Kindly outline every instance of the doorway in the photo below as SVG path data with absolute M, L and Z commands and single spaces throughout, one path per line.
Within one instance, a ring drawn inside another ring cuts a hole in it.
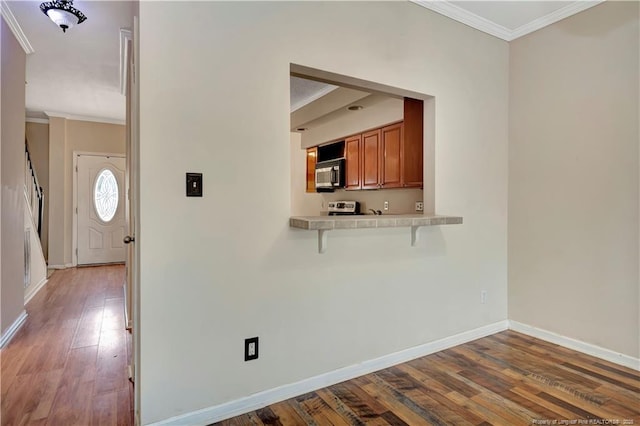
M 125 196 L 125 158 L 117 155 L 81 154 L 77 156 L 77 182 L 76 186 L 77 206 L 76 234 L 77 238 L 76 252 L 78 265 L 85 265 L 115 263 L 125 263 L 126 251 L 123 241 L 125 234 L 126 219 Z

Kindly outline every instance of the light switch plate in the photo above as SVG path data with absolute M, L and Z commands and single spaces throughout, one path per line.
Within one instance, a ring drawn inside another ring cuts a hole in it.
M 186 197 L 203 197 L 202 184 L 202 173 L 186 173 Z

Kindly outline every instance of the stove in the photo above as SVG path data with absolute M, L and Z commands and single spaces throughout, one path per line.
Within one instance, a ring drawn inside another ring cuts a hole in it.
M 360 203 L 356 201 L 329 201 L 328 204 L 328 215 L 360 215 Z

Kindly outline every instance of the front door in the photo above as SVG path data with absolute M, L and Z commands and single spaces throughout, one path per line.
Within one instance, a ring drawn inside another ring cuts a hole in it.
M 124 262 L 126 253 L 123 241 L 125 234 L 125 208 L 124 197 L 125 157 L 89 155 L 79 155 L 77 163 L 78 168 L 77 185 L 77 215 L 77 251 L 79 265 L 113 263 Z

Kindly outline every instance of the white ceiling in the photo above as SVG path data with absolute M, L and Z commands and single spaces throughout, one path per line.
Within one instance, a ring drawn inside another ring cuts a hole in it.
M 125 122 L 125 97 L 120 90 L 120 28 L 131 29 L 133 20 L 133 3 L 128 1 L 75 1 L 73 5 L 87 16 L 86 21 L 64 33 L 38 8 L 41 1 L 23 0 L 5 2 L 34 51 L 27 56 L 26 95 L 27 117 L 44 118 L 43 112 L 73 118 L 112 122 Z
M 462 8 L 483 18 L 487 19 L 512 31 L 539 18 L 546 16 L 562 8 L 575 3 L 572 1 L 503 1 L 499 2 L 483 1 L 449 1 L 453 5 Z
M 338 86 L 307 79 L 290 76 L 290 111 L 293 112 L 338 88 Z
M 549 0 L 489 1 L 479 0 L 457 1 L 435 0 L 411 0 L 412 2 L 477 29 L 507 41 L 510 41 L 554 23 L 594 6 L 605 0 L 557 1 Z
M 134 2 L 128 1 L 98 1 L 76 0 L 73 5 L 85 13 L 88 20 L 64 33 L 39 10 L 40 0 L 0 1 L 2 13 L 25 47 L 31 46 L 34 52 L 27 56 L 26 101 L 28 117 L 47 117 L 44 113 L 75 118 L 95 119 L 99 121 L 123 122 L 125 117 L 125 98 L 120 91 L 120 28 L 132 28 Z M 585 1 L 480 1 L 410 0 L 417 4 L 499 38 L 509 41 L 598 4 L 603 0 Z M 330 92 L 335 87 L 319 84 L 292 81 L 291 92 L 291 105 L 294 110 Z

